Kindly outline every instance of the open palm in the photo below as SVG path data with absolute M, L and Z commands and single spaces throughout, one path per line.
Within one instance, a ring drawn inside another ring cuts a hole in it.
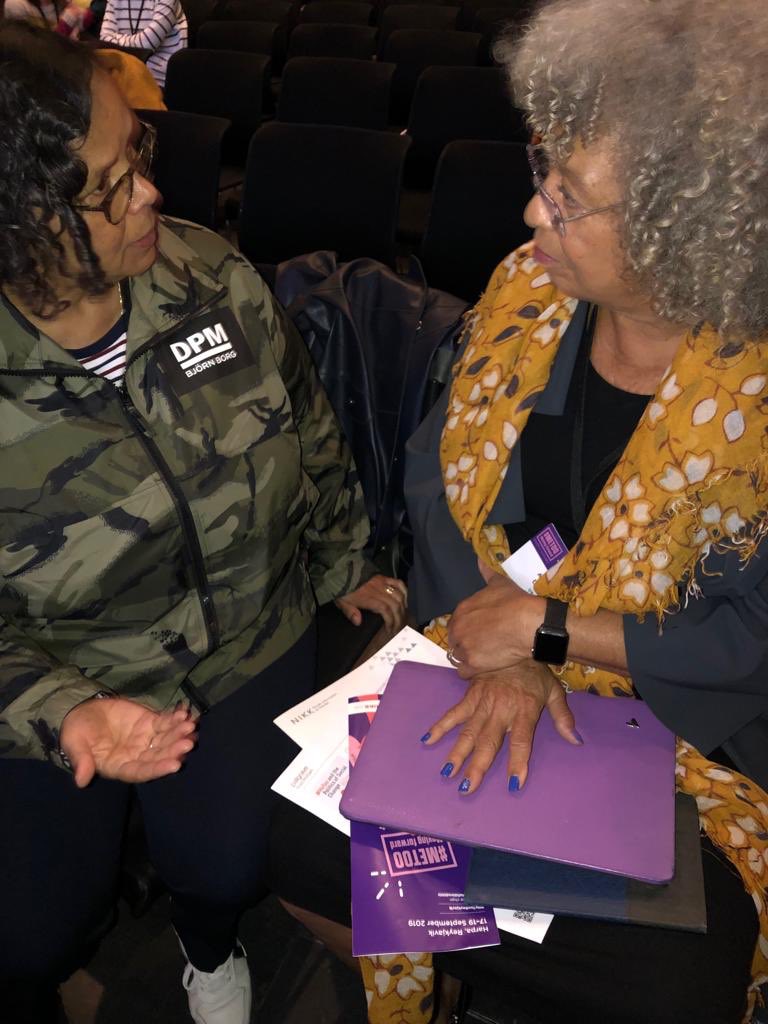
M 60 736 L 62 749 L 72 763 L 76 784 L 81 787 L 87 786 L 95 774 L 130 783 L 145 782 L 178 771 L 195 742 L 196 721 L 185 708 L 171 712 L 159 713 L 131 700 L 115 699 L 89 700 L 75 707 L 64 719 Z

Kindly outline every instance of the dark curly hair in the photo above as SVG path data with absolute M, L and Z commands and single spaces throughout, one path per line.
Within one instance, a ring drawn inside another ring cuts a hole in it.
M 91 243 L 90 233 L 82 217 L 71 206 L 87 181 L 87 166 L 76 153 L 88 133 L 91 114 L 91 77 L 98 62 L 87 48 L 49 30 L 20 21 L 0 22 L 0 177 L 0 288 L 9 287 L 35 315 L 51 318 L 68 306 L 51 287 L 50 277 L 68 276 L 89 295 L 103 294 L 109 287 Z M 66 266 L 66 250 L 61 240 L 68 235 L 79 264 L 76 272 Z

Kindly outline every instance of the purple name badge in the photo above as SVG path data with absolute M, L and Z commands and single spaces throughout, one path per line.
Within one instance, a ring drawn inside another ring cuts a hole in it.
M 547 570 L 558 563 L 566 555 L 568 550 L 554 524 L 549 524 L 531 538 L 531 542 Z

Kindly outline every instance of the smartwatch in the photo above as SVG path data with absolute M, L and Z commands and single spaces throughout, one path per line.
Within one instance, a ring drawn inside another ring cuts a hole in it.
M 569 635 L 565 627 L 568 610 L 568 605 L 553 598 L 547 598 L 545 615 L 542 623 L 536 631 L 531 652 L 533 659 L 537 661 L 559 666 L 566 662 L 569 640 Z

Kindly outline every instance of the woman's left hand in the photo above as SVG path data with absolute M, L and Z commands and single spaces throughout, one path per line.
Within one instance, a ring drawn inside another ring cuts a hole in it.
M 368 610 L 380 615 L 389 631 L 395 632 L 402 628 L 405 623 L 407 607 L 407 588 L 401 580 L 379 574 L 373 577 L 354 591 L 336 600 L 336 604 L 350 622 L 357 626 L 362 622 L 362 610 Z
M 490 570 L 483 563 L 477 562 L 487 586 L 458 604 L 450 619 L 448 627 L 448 641 L 452 663 L 463 678 L 473 678 L 479 674 L 509 668 L 529 657 L 535 629 L 528 628 L 528 616 L 523 620 L 523 609 L 528 602 L 539 600 L 530 596 L 505 575 Z
M 467 689 L 465 697 L 428 730 L 424 743 L 432 745 L 457 726 L 463 726 L 447 757 L 442 773 L 448 778 L 461 778 L 460 792 L 469 793 L 477 789 L 508 736 L 507 776 L 510 791 L 517 791 L 526 781 L 533 738 L 542 710 L 547 710 L 559 735 L 565 740 L 575 745 L 581 744 L 562 686 L 545 665 L 529 659 L 506 671 L 486 673 L 474 679 Z

